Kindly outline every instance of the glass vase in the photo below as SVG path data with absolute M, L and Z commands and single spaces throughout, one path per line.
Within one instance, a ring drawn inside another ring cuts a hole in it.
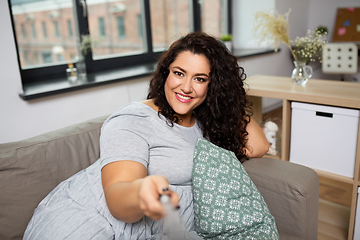
M 78 78 L 82 80 L 86 79 L 87 76 L 86 69 L 85 59 L 83 58 L 81 58 L 81 60 L 80 58 L 76 64 L 76 66 L 78 74 Z
M 72 68 L 68 68 L 66 69 L 67 77 L 68 81 L 72 83 L 77 81 L 78 77 L 77 73 L 77 69 L 73 67 Z
M 305 64 L 307 63 L 303 62 L 300 62 L 294 61 L 294 65 L 295 67 L 292 72 L 291 77 L 294 83 L 300 85 L 305 85 L 308 81 L 308 79 L 312 77 L 313 73 L 312 67 Z
M 232 42 L 230 41 L 224 41 L 224 43 L 227 48 L 231 53 L 233 49 L 233 47 Z

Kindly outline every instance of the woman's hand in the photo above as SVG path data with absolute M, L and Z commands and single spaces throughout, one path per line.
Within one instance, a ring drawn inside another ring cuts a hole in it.
M 165 210 L 162 204 L 160 203 L 159 198 L 162 194 L 169 194 L 173 206 L 178 206 L 179 198 L 177 193 L 170 191 L 169 184 L 166 178 L 162 176 L 149 176 L 144 179 L 139 190 L 139 204 L 141 209 L 145 215 L 155 220 L 161 219 L 161 218 L 165 217 Z
M 250 121 L 248 124 L 246 129 L 248 133 L 246 146 L 245 147 L 245 155 L 250 158 L 254 158 L 261 157 L 269 150 L 269 144 L 262 129 L 260 127 L 254 120 L 250 119 Z
M 173 206 L 178 206 L 179 199 L 178 195 L 169 189 L 169 184 L 166 178 L 162 176 L 147 176 L 147 169 L 141 164 L 134 161 L 119 161 L 105 165 L 102 170 L 102 183 L 107 204 L 111 213 L 115 218 L 128 223 L 133 223 L 139 221 L 145 215 L 155 220 L 157 220 L 165 216 L 165 211 L 159 200 L 160 194 L 168 194 L 170 195 Z

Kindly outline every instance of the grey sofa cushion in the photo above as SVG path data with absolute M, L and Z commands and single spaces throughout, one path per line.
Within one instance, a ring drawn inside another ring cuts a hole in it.
M 107 117 L 101 117 L 89 121 L 22 141 L 0 145 L 0 239 L 21 239 L 34 210 L 40 201 L 58 184 L 80 170 L 85 168 L 95 162 L 99 157 L 99 142 L 100 128 Z
M 307 167 L 281 160 L 263 157 L 249 160 L 244 162 L 243 165 L 251 178 L 263 196 L 268 206 L 270 211 L 275 218 L 279 233 L 281 239 L 292 240 L 313 239 L 317 239 L 318 221 L 319 184 L 317 172 Z

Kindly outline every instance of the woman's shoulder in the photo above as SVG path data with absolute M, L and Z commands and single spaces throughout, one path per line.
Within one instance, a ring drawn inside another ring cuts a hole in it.
M 124 115 L 124 116 L 128 116 L 147 117 L 152 116 L 155 114 L 157 114 L 157 112 L 149 106 L 145 104 L 142 102 L 132 102 L 120 108 L 111 115 L 110 117 L 114 117 Z
M 113 122 L 112 123 L 116 122 L 121 123 L 124 127 L 124 124 L 128 125 L 129 124 L 131 125 L 135 123 L 138 125 L 139 124 L 145 124 L 145 125 L 150 122 L 153 117 L 157 116 L 157 112 L 153 109 L 147 105 L 141 102 L 132 102 L 120 108 L 111 115 L 108 118 L 104 123 L 104 126 L 109 124 L 109 122 Z

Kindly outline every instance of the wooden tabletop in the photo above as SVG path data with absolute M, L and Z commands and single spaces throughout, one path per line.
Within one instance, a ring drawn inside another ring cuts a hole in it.
M 331 80 L 309 79 L 308 83 L 305 86 L 293 84 L 291 77 L 268 76 L 264 75 L 253 75 L 255 76 L 248 77 L 245 82 L 245 86 L 248 95 L 254 96 L 274 98 L 285 99 L 292 101 L 306 102 L 311 103 L 329 105 L 343 107 L 360 109 L 360 83 L 356 82 L 348 82 Z

